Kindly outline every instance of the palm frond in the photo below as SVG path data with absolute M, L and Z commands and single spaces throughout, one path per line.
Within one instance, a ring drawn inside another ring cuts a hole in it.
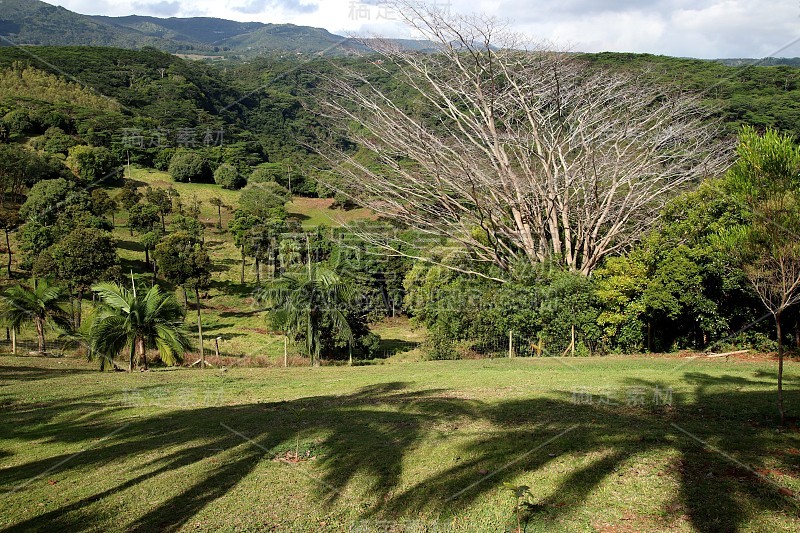
M 102 302 L 112 308 L 120 310 L 126 313 L 130 313 L 131 307 L 134 299 L 132 293 L 122 286 L 118 284 L 109 282 L 102 282 L 92 286 L 92 290 L 98 294 Z

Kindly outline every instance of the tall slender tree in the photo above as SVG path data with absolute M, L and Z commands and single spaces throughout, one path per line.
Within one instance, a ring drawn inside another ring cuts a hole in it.
M 750 224 L 731 228 L 725 233 L 724 238 L 731 251 L 741 259 L 744 271 L 762 302 L 774 317 L 778 346 L 778 408 L 782 424 L 785 420 L 783 389 L 784 352 L 782 319 L 788 309 L 800 303 L 800 199 L 800 147 L 796 146 L 789 135 L 783 135 L 771 130 L 760 136 L 752 127 L 744 127 L 740 134 L 740 143 L 737 149 L 739 158 L 728 174 L 729 185 L 734 194 L 749 208 Z
M 197 321 L 201 367 L 205 368 L 200 291 L 208 286 L 210 282 L 211 262 L 205 247 L 193 236 L 187 233 L 179 231 L 164 238 L 156 247 L 153 254 L 162 275 L 169 281 L 183 287 L 192 289 L 195 294 L 197 309 Z

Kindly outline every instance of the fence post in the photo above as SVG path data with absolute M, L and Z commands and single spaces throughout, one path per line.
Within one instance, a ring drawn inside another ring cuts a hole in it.
M 571 354 L 574 358 L 575 354 L 575 327 L 573 323 L 571 330 Z
M 509 358 L 513 358 L 513 330 L 509 330 L 509 337 L 508 352 L 508 356 Z

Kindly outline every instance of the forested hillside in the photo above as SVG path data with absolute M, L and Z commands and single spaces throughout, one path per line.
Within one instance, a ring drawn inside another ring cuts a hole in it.
M 426 345 L 432 357 L 451 357 L 459 350 L 480 354 L 505 349 L 510 330 L 524 353 L 562 353 L 570 344 L 577 353 L 702 348 L 731 342 L 770 347 L 769 328 L 764 323 L 735 340 L 729 336 L 759 315 L 758 301 L 740 273 L 725 266 L 724 256 L 710 244 L 718 218 L 739 220 L 744 216 L 705 185 L 670 204 L 659 229 L 637 247 L 605 262 L 589 280 L 568 272 L 522 270 L 503 286 L 405 258 L 383 258 L 379 245 L 354 242 L 339 226 L 344 220 L 393 231 L 412 230 L 353 206 L 351 199 L 336 193 L 343 178 L 315 151 L 332 130 L 316 112 L 328 79 L 344 68 L 361 71 L 405 109 L 424 109 L 416 95 L 386 66 L 368 57 L 306 60 L 264 56 L 247 62 L 191 62 L 151 48 L 139 51 L 94 47 L 3 48 L 0 58 L 0 93 L 3 223 L 11 238 L 9 274 L 15 279 L 53 275 L 74 302 L 71 323 L 77 329 L 92 283 L 134 272 L 141 281 L 160 279 L 171 287 L 185 289 L 188 309 L 193 291 L 205 313 L 207 352 L 209 331 L 222 339 L 222 355 L 283 354 L 282 337 L 265 333 L 282 331 L 286 325 L 265 321 L 260 295 L 266 281 L 311 263 L 344 279 L 361 297 L 345 305 L 344 313 L 357 340 L 356 356 L 386 354 L 415 345 L 424 335 L 404 327 L 372 326 L 393 337 L 381 344 L 367 326 L 404 314 L 429 331 Z M 607 69 L 654 80 L 668 92 L 697 92 L 732 140 L 743 124 L 778 130 L 800 140 L 800 71 L 788 66 L 729 67 L 719 63 L 646 55 L 600 54 L 580 56 L 593 69 Z M 348 343 L 330 314 L 319 321 L 322 356 L 344 356 Z M 528 296 L 543 292 L 564 305 L 526 315 L 516 312 Z M 105 249 L 113 242 L 118 253 L 98 256 L 72 270 L 71 250 Z M 376 164 L 367 151 L 334 135 L 333 141 L 369 165 Z M 303 333 L 292 336 L 298 353 L 318 348 Z M 166 249 L 186 248 L 186 264 L 170 264 Z M 443 265 L 449 261 L 447 242 L 429 242 Z M 319 283 L 311 269 L 306 283 Z

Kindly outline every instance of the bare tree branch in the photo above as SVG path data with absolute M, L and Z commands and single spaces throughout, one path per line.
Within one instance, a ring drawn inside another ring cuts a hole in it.
M 344 68 L 328 78 L 330 96 L 322 103 L 323 113 L 352 141 L 368 150 L 374 162 L 329 143 L 319 150 L 335 163 L 335 172 L 347 179 L 343 192 L 378 213 L 426 233 L 442 236 L 467 248 L 476 261 L 490 262 L 505 270 L 519 258 L 536 263 L 554 257 L 573 270 L 589 275 L 604 257 L 630 246 L 653 226 L 664 203 L 676 193 L 726 168 L 729 151 L 697 99 L 685 94 L 672 94 L 622 75 L 594 71 L 572 55 L 526 45 L 523 39 L 487 17 L 449 16 L 432 8 L 401 2 L 406 22 L 424 38 L 436 43 L 439 53 L 416 53 L 379 39 L 364 40 L 385 63 L 384 72 L 394 72 L 417 98 L 412 107 L 393 98 L 361 71 Z

